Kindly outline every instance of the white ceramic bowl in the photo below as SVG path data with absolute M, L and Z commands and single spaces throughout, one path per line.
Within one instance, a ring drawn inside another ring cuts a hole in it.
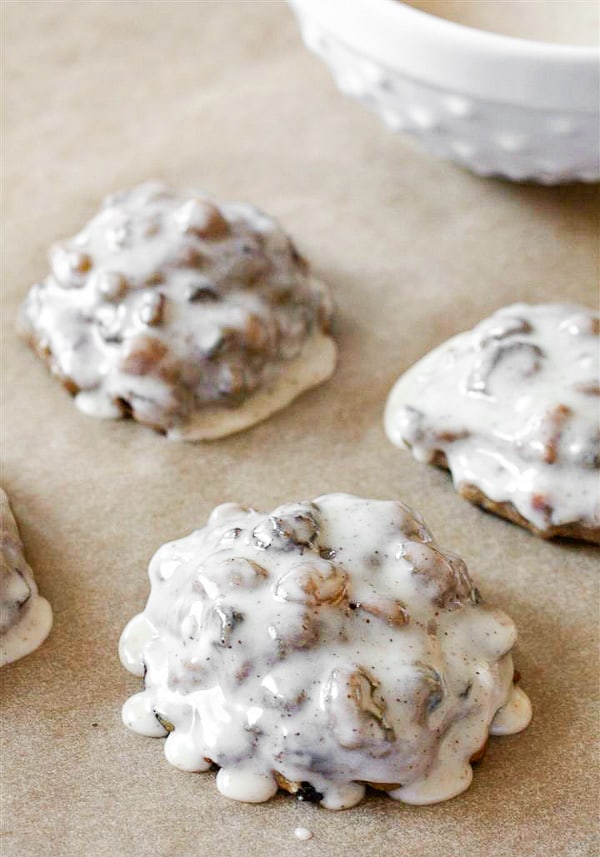
M 600 58 L 597 48 L 551 44 L 513 38 L 459 25 L 417 10 L 397 0 L 288 0 L 299 18 L 305 43 L 329 65 L 340 89 L 374 109 L 391 129 L 414 136 L 430 152 L 456 161 L 478 173 L 550 184 L 574 180 L 593 181 L 600 179 Z

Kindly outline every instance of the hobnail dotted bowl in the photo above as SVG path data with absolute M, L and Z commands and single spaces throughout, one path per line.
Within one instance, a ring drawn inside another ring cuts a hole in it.
M 299 20 L 305 44 L 328 64 L 340 90 L 370 106 L 392 130 L 411 135 L 431 153 L 453 160 L 481 175 L 498 175 L 516 181 L 529 180 L 549 184 L 571 181 L 597 181 L 600 177 L 600 53 L 595 47 L 543 43 L 491 33 L 450 22 L 412 8 L 399 0 L 288 0 Z

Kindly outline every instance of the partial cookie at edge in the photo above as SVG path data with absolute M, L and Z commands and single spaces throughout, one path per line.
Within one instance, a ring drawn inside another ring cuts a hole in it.
M 52 611 L 46 599 L 40 596 L 30 567 L 25 558 L 21 538 L 5 491 L 0 488 L 0 666 L 10 663 L 29 654 L 42 643 L 49 633 L 52 623 Z

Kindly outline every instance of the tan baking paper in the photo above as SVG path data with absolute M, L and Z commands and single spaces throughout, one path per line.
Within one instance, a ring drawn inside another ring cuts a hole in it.
M 9 0 L 3 3 L 4 73 L 3 385 L 2 472 L 41 592 L 51 601 L 56 622 L 49 638 L 35 654 L 2 669 L 2 857 L 232 857 L 236 855 L 403 857 L 555 857 L 597 854 L 597 643 L 598 552 L 586 546 L 549 544 L 464 502 L 451 488 L 446 474 L 420 465 L 386 441 L 381 423 L 385 396 L 399 373 L 430 348 L 509 301 L 563 299 L 594 303 L 598 278 L 597 191 L 591 187 L 546 188 L 483 180 L 426 156 L 387 132 L 363 107 L 339 95 L 326 69 L 302 47 L 293 16 L 282 2 L 144 2 Z M 336 490 L 403 499 L 422 511 L 441 544 L 464 555 L 484 594 L 512 615 L 521 631 L 516 660 L 534 707 L 534 722 L 524 734 L 493 740 L 468 792 L 445 804 L 418 809 L 375 794 L 357 808 L 337 814 L 281 796 L 259 807 L 231 802 L 216 793 L 213 774 L 182 774 L 164 760 L 161 741 L 138 737 L 121 726 L 120 707 L 138 684 L 117 662 L 117 641 L 124 623 L 145 604 L 147 560 L 158 546 L 201 525 L 214 504 L 230 499 L 268 509 L 287 499 L 306 498 Z M 208 445 L 175 444 L 129 422 L 102 422 L 83 415 L 13 331 L 14 313 L 28 286 L 45 273 L 48 244 L 79 229 L 106 192 L 156 176 L 179 185 L 202 187 L 219 198 L 251 201 L 281 219 L 321 278 L 332 284 L 338 304 L 339 369 L 331 381 L 247 433 Z M 300 843 L 292 833 L 298 825 L 312 830 L 314 838 Z

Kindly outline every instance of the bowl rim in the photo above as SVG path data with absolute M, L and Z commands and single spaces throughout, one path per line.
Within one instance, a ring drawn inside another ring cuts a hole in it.
M 302 20 L 306 14 L 305 23 L 317 22 L 325 33 L 362 54 L 365 59 L 460 95 L 471 96 L 512 105 L 517 104 L 534 109 L 551 109 L 568 113 L 574 112 L 596 114 L 600 111 L 600 49 L 594 46 L 576 45 L 531 40 L 487 31 L 450 21 L 410 6 L 403 0 L 287 0 Z

